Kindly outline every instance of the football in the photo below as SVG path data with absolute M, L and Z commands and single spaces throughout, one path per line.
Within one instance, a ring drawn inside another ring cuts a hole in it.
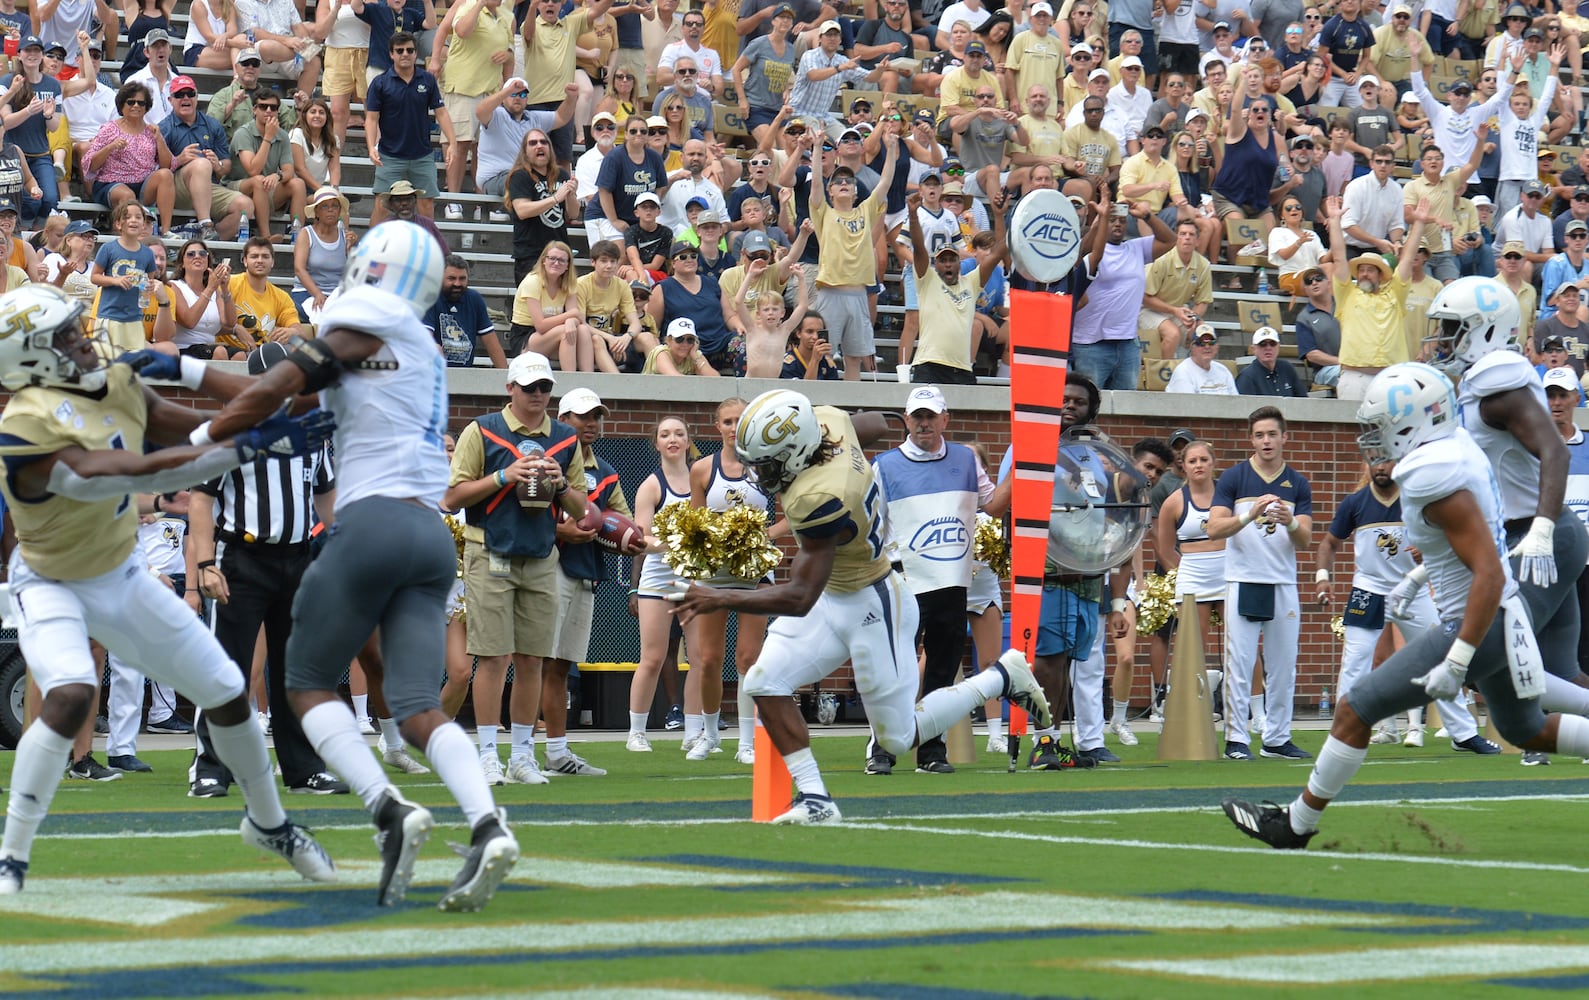
M 521 507 L 526 510 L 535 511 L 544 510 L 550 505 L 554 495 L 556 478 L 548 476 L 534 476 L 518 483 L 516 492 Z
M 608 549 L 624 555 L 634 554 L 645 547 L 644 532 L 628 517 L 617 511 L 610 510 L 602 512 L 597 538 L 598 543 Z

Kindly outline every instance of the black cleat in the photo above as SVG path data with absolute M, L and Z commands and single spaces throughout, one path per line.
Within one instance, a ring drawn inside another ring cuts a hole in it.
M 1039 770 L 1088 769 L 1096 767 L 1097 761 L 1090 757 L 1075 753 L 1061 744 L 1053 736 L 1045 735 L 1037 738 L 1028 759 L 1028 769 Z
M 484 820 L 474 829 L 469 848 L 454 845 L 454 850 L 465 858 L 465 865 L 439 903 L 438 908 L 445 912 L 471 912 L 480 910 L 489 902 L 496 890 L 507 877 L 519 856 L 518 844 L 506 826 L 504 813 L 500 808 L 496 814 Z
M 375 836 L 382 860 L 382 868 L 378 891 L 378 906 L 390 906 L 404 900 L 412 879 L 413 868 L 419 852 L 430 835 L 434 822 L 428 810 L 405 799 L 393 788 L 388 788 L 375 811 L 374 820 L 378 831 Z
M 1288 810 L 1268 801 L 1258 805 L 1227 796 L 1222 802 L 1223 811 L 1236 827 L 1248 835 L 1280 850 L 1302 850 L 1318 831 L 1299 834 L 1294 831 L 1290 823 Z
M 889 775 L 893 773 L 893 768 L 897 761 L 894 755 L 880 749 L 867 759 L 863 773 L 870 775 Z

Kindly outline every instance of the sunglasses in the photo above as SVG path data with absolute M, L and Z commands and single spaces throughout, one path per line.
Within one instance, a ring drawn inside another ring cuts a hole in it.
M 1528 198 L 1542 198 L 1545 196 L 1541 193 L 1530 192 L 1524 194 L 1523 197 Z
M 771 258 L 769 254 L 760 252 L 748 255 L 747 259 L 754 262 L 755 261 L 770 262 Z
M 210 256 L 209 252 L 203 248 L 190 248 L 183 254 L 184 258 L 201 259 L 205 259 Z
M 687 345 L 693 346 L 699 343 L 698 338 L 691 335 L 687 335 L 682 337 L 672 338 L 677 342 Z
M 538 381 L 528 386 L 520 385 L 521 390 L 528 393 L 543 394 L 549 394 L 553 389 L 553 383 L 549 381 Z
M 1519 261 L 1523 260 L 1524 256 L 1520 254 L 1507 254 L 1503 255 L 1503 260 Z
M 196 98 L 197 94 L 196 90 L 182 90 L 171 94 L 172 99 L 177 100 L 191 99 Z
M 952 167 L 945 167 L 942 172 L 947 175 L 954 176 L 963 176 L 965 172 L 964 168 L 960 166 L 954 166 Z
M 417 49 L 413 46 L 404 46 L 406 47 L 394 48 L 390 50 L 393 55 L 411 55 L 416 53 Z
M 528 147 L 549 146 L 549 141 L 544 139 L 527 139 L 524 144 Z
M 626 131 L 627 136 L 642 137 L 647 135 L 647 130 L 643 129 L 630 129 Z
M 1303 207 L 1299 204 L 1291 204 L 1284 206 L 1284 211 L 1301 211 Z
M 668 133 L 668 129 L 664 127 L 648 128 L 648 134 L 654 136 L 666 136 Z
M 548 256 L 544 259 L 546 264 L 560 264 L 566 267 L 570 262 L 569 258 L 562 256 Z
M 1311 276 L 1305 280 L 1305 284 L 1309 284 L 1322 283 L 1327 279 L 1321 274 Z
M 1322 19 L 1321 15 L 1313 14 L 1309 14 L 1304 16 L 1306 21 L 1315 22 L 1321 21 Z
M 616 124 L 609 122 L 602 122 L 592 125 L 592 131 L 616 131 Z
M 698 253 L 692 251 L 690 252 L 682 252 L 673 256 L 673 261 L 694 261 L 698 259 Z
M 529 90 L 521 90 L 512 93 L 508 96 L 515 98 L 523 99 L 529 96 Z
M 1300 29 L 1287 29 L 1284 35 L 1291 36 L 1301 36 L 1304 32 Z
M 255 106 L 254 111 L 264 113 L 276 113 L 279 109 L 279 105 L 273 104 L 260 104 Z M 132 101 L 128 101 L 129 104 L 135 103 Z
M 1217 339 L 1213 337 L 1195 338 L 1192 345 L 1196 346 L 1203 347 L 1215 346 L 1217 343 Z
M 1393 159 L 1385 158 L 1373 158 L 1371 162 L 1376 165 L 1393 165 L 1394 161 Z
M 1315 148 L 1313 142 L 1299 142 L 1294 145 L 1293 149 L 1304 149 L 1311 150 Z
M 675 75 L 680 76 L 695 76 L 699 72 L 695 69 L 678 69 Z
M 248 60 L 239 60 L 237 65 L 257 68 L 262 65 L 260 60 L 254 59 Z
M 1567 238 L 1571 239 L 1578 238 L 1589 238 L 1589 232 L 1578 231 L 1566 234 Z
M 754 167 L 760 166 L 763 167 L 771 166 L 771 160 L 763 158 L 761 159 L 753 159 L 748 161 L 748 165 Z
M 129 98 L 124 103 L 124 107 L 131 107 L 146 108 L 150 107 L 150 101 L 139 98 Z

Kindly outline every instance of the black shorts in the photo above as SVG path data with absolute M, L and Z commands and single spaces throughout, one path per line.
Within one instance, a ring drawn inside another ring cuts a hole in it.
M 1176 73 L 1189 77 L 1198 76 L 1200 53 L 1199 45 L 1190 43 L 1175 43 L 1160 41 L 1158 48 L 1161 73 Z
M 932 362 L 911 365 L 911 383 L 916 384 L 929 384 L 972 385 L 976 384 L 976 377 L 972 371 Z

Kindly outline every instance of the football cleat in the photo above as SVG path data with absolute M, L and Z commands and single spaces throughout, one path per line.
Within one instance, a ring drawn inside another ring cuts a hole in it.
M 116 780 L 122 777 L 121 772 L 104 767 L 93 756 L 91 752 L 72 762 L 66 772 L 66 778 L 102 782 Z
M 7 857 L 0 859 L 0 896 L 18 894 L 22 892 L 24 882 L 29 863 Z
M 465 864 L 437 907 L 444 912 L 470 912 L 482 910 L 508 875 L 519 857 L 519 846 L 507 828 L 504 810 L 498 809 L 496 814 L 485 819 L 473 830 L 470 847 L 453 844 L 453 850 L 465 858 Z
M 590 764 L 576 754 L 571 752 L 566 755 L 557 757 L 548 756 L 546 771 L 547 775 L 603 776 L 607 774 L 606 770 Z
M 771 820 L 774 824 L 785 825 L 828 825 L 840 823 L 842 819 L 841 813 L 831 797 L 824 795 L 809 795 L 797 792 L 788 811 Z
M 404 900 L 412 880 L 413 868 L 419 852 L 430 835 L 434 822 L 428 810 L 407 800 L 393 788 L 387 788 L 373 813 L 377 831 L 374 838 L 383 861 L 378 891 L 378 906 L 390 906 Z
M 1029 713 L 1033 729 L 1045 729 L 1051 725 L 1050 707 L 1042 688 L 1035 679 L 1025 658 L 1018 650 L 1010 649 L 999 657 L 997 663 L 1007 678 L 1003 696 Z
M 1221 802 L 1224 812 L 1237 828 L 1248 835 L 1280 850 L 1303 850 L 1317 831 L 1299 834 L 1292 829 L 1288 810 L 1268 801 L 1258 805 L 1228 796 Z
M 1091 757 L 1075 753 L 1063 745 L 1051 735 L 1044 735 L 1037 738 L 1028 759 L 1028 768 L 1034 770 L 1090 769 L 1097 767 L 1097 761 Z
M 894 755 L 879 749 L 867 759 L 864 769 L 864 773 L 870 775 L 892 775 L 893 767 L 897 761 Z
M 1452 742 L 1452 750 L 1458 752 L 1466 752 L 1481 755 L 1493 755 L 1501 753 L 1501 749 L 1498 745 L 1479 734 L 1475 735 L 1465 740 Z
M 333 861 L 306 828 L 288 821 L 275 830 L 263 830 L 246 813 L 239 829 L 245 844 L 283 858 L 305 879 L 321 882 L 335 882 L 338 878 Z
M 1551 764 L 1550 757 L 1547 753 L 1540 751 L 1526 750 L 1522 752 L 1521 766 L 1538 766 Z

